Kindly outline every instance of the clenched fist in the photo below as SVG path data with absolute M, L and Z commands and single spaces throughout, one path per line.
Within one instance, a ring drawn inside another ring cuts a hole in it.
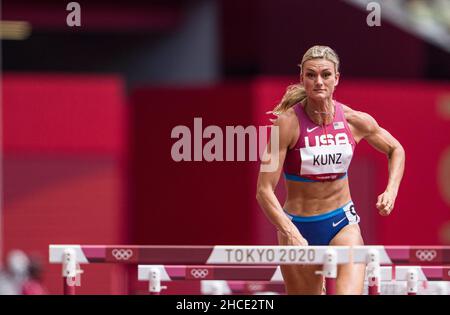
M 388 191 L 385 191 L 385 192 L 378 196 L 378 200 L 377 201 L 376 206 L 379 211 L 380 215 L 385 216 L 389 215 L 392 211 L 394 207 L 396 197 L 397 196 L 392 193 Z

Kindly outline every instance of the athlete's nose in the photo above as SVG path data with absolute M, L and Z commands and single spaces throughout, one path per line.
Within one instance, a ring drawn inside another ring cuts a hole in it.
M 323 84 L 323 80 L 321 76 L 319 75 L 318 74 L 316 81 L 316 85 L 318 86 L 322 86 Z

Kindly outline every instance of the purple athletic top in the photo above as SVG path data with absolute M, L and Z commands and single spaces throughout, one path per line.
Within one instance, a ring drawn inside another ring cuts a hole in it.
M 283 167 L 286 178 L 290 180 L 311 182 L 309 181 L 331 181 L 345 177 L 352 158 L 356 143 L 350 130 L 344 115 L 342 104 L 334 100 L 335 108 L 335 116 L 333 122 L 325 126 L 317 125 L 307 116 L 301 103 L 296 104 L 294 107 L 299 123 L 300 129 L 300 134 L 297 142 L 292 149 L 288 149 Z

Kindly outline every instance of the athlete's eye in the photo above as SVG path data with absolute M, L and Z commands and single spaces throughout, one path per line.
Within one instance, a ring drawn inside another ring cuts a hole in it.
M 308 73 L 305 75 L 309 78 L 314 78 L 315 75 L 312 73 Z
M 332 75 L 331 74 L 330 72 L 325 72 L 323 75 L 324 78 L 327 78 Z

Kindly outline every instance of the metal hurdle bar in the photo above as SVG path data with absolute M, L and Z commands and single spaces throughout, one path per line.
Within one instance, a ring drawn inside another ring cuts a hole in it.
M 257 281 L 283 283 L 283 278 L 279 266 L 224 266 L 202 265 L 195 266 L 179 265 L 138 265 L 138 281 L 148 281 L 150 294 L 158 294 L 164 287 L 161 286 L 161 282 L 168 282 L 178 280 L 196 280 L 200 281 L 205 280 L 244 281 Z M 417 294 L 419 281 L 432 281 L 445 280 L 450 281 L 450 266 L 382 266 L 378 272 L 378 278 L 380 282 L 387 282 L 393 280 L 399 282 L 406 282 L 407 286 L 407 291 L 409 295 Z M 369 265 L 366 269 L 365 283 L 369 285 L 368 295 L 378 295 L 381 285 L 374 286 L 370 286 L 372 271 Z
M 202 265 L 195 266 L 175 265 L 138 265 L 138 281 L 148 281 L 148 292 L 151 294 L 158 294 L 166 287 L 161 286 L 161 282 L 180 280 L 206 280 L 247 281 L 283 282 L 283 280 L 280 268 L 277 266 L 224 266 Z
M 450 246 L 354 246 L 352 249 L 352 262 L 357 263 L 367 262 L 367 273 L 369 285 L 369 294 L 380 294 L 380 265 L 404 264 L 415 265 L 442 265 L 450 263 Z M 401 279 L 407 279 L 407 295 L 416 295 L 418 290 L 417 286 L 419 279 L 419 268 L 408 268 L 400 267 L 398 270 L 402 275 Z M 441 279 L 449 282 L 450 278 L 449 267 L 436 267 L 439 269 L 428 269 L 428 272 L 436 272 L 441 273 L 440 278 Z
M 49 252 L 50 263 L 63 263 L 63 278 L 64 294 L 75 294 L 74 278 L 80 277 L 80 271 L 76 269 L 77 264 L 90 263 L 167 264 L 206 264 L 253 265 L 308 264 L 314 264 L 323 265 L 322 273 L 325 278 L 325 284 L 328 294 L 335 294 L 337 271 L 337 264 L 350 263 L 350 246 L 344 246 L 214 246 L 115 246 L 93 245 L 50 245 Z
M 178 264 L 211 265 L 215 264 L 236 265 L 271 265 L 294 264 L 318 264 L 323 265 L 322 273 L 325 279 L 327 294 L 335 294 L 337 271 L 337 265 L 349 263 L 352 257 L 353 262 L 372 264 L 373 268 L 372 286 L 377 284 L 377 265 L 382 264 L 405 263 L 417 263 L 419 259 L 431 264 L 450 263 L 450 246 L 415 247 L 411 246 L 359 246 L 355 247 L 345 246 L 153 246 L 121 245 L 49 245 L 49 263 L 62 263 L 64 294 L 75 294 L 75 279 L 81 276 L 82 271 L 77 268 L 78 264 L 93 263 L 157 264 Z

